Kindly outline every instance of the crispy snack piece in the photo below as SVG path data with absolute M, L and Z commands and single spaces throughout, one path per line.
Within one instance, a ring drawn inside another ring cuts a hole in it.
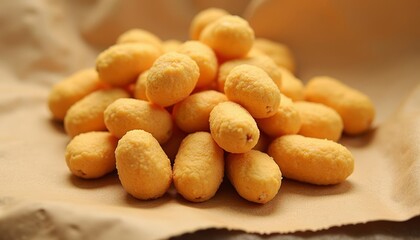
M 99 79 L 97 73 L 94 68 L 90 68 L 81 70 L 60 81 L 53 86 L 49 94 L 48 99 L 48 106 L 52 115 L 54 119 L 62 121 L 64 118 L 69 108 L 75 103 L 87 95 L 103 87 L 104 85 Z
M 328 139 L 336 142 L 340 139 L 343 129 L 343 122 L 339 114 L 333 109 L 325 105 L 317 103 L 300 101 L 294 103 L 294 107 L 296 108 L 299 113 L 301 121 L 301 127 L 298 134 L 303 136 L 324 139 Z
M 213 138 L 220 147 L 225 150 L 232 153 L 243 153 L 252 149 L 258 142 L 260 133 L 255 121 L 246 109 L 236 103 L 228 101 L 217 104 L 210 113 L 209 123 L 210 121 L 210 131 Z
M 166 109 L 146 101 L 128 98 L 121 98 L 109 105 L 104 112 L 104 121 L 107 128 L 113 135 L 119 138 L 123 137 L 128 131 L 136 129 L 141 129 L 151 133 L 156 140 L 161 144 L 165 143 L 171 136 L 173 127 L 172 119 L 170 114 Z
M 215 52 L 218 57 L 224 60 L 245 57 L 252 47 L 255 38 L 253 29 L 249 25 L 247 21 L 242 18 L 237 16 L 227 15 L 220 18 L 213 22 L 203 29 L 199 39 L 204 43 L 211 47 Z
M 227 61 L 220 65 L 218 74 L 217 79 L 217 83 L 219 91 L 224 92 L 224 87 L 226 79 L 232 69 L 240 65 L 245 64 L 256 66 L 264 70 L 280 90 L 282 86 L 282 73 L 280 68 L 276 65 L 272 59 L 265 55 L 255 55 L 257 56 L 246 57 L 244 58 Z
M 172 114 L 177 125 L 181 129 L 186 132 L 190 133 L 200 131 L 209 131 L 209 121 L 210 113 L 217 104 L 228 100 L 226 96 L 222 93 L 212 90 L 208 90 L 200 92 L 191 95 L 182 101 L 174 105 L 173 109 Z
M 226 170 L 228 178 L 240 196 L 249 201 L 263 204 L 272 200 L 277 194 L 281 186 L 282 174 L 278 166 L 271 156 L 256 150 L 252 150 L 245 153 L 239 154 L 229 154 L 226 160 Z
M 285 95 L 290 98 L 294 101 L 299 101 L 304 100 L 304 86 L 301 80 L 295 77 L 290 71 L 285 68 L 281 67 L 278 67 L 278 71 L 279 70 L 282 77 L 282 84 L 280 88 L 281 92 Z
M 90 179 L 101 177 L 115 170 L 116 163 L 114 152 L 117 145 L 118 139 L 108 132 L 86 132 L 88 133 L 83 133 L 74 137 L 66 147 L 65 155 L 66 163 L 72 174 L 81 178 Z
M 285 45 L 268 39 L 262 38 L 256 38 L 254 44 L 254 48 L 255 48 L 262 52 L 266 54 L 271 58 L 272 58 L 277 65 L 283 67 L 287 69 L 291 72 L 295 72 L 296 68 L 294 57 L 290 49 Z
M 306 86 L 305 91 L 305 98 L 307 101 L 321 103 L 332 108 L 338 112 L 342 119 L 344 124 L 344 132 L 351 135 L 357 135 L 366 132 L 370 127 L 375 115 L 375 109 L 373 104 L 369 97 L 359 91 L 348 86 L 333 78 L 324 76 L 325 77 L 316 77 L 310 80 Z
M 172 173 L 170 160 L 160 146 L 157 140 L 149 133 L 143 130 L 131 130 L 119 140 L 115 153 L 116 159 L 116 165 L 120 181 L 124 189 L 130 194 L 136 198 L 143 200 L 154 199 L 160 197 L 166 193 L 169 188 L 172 181 Z
M 283 135 L 292 134 L 297 134 L 301 126 L 301 121 L 299 113 L 293 103 L 292 100 L 284 95 L 282 95 L 281 98 L 282 99 L 280 105 L 276 114 L 270 117 L 261 119 L 256 119 L 258 125 L 261 131 L 272 137 L 278 137 Z
M 274 115 L 278 110 L 281 98 L 280 91 L 278 88 L 266 72 L 260 68 L 252 65 L 243 64 L 234 68 L 227 77 L 224 89 L 225 94 L 230 101 L 236 102 L 243 106 L 255 118 L 266 118 Z
M 285 135 L 274 140 L 270 145 L 267 153 L 272 156 L 279 166 L 282 172 L 284 177 L 300 181 L 318 185 L 328 185 L 341 183 L 347 179 L 353 171 L 354 167 L 354 160 L 352 155 L 348 149 L 341 145 L 331 140 L 312 138 L 299 135 Z
M 148 101 L 146 93 L 146 86 L 147 78 L 149 71 L 147 70 L 143 72 L 138 76 L 134 89 L 134 98 L 141 100 Z
M 152 45 L 139 43 L 133 43 L 129 44 L 125 44 L 115 45 L 110 47 L 98 55 L 96 62 L 96 69 L 101 80 L 113 86 L 120 87 L 126 86 L 131 83 L 135 82 L 140 73 L 150 68 L 155 60 L 161 55 L 161 51 Z
M 215 79 L 217 74 L 218 68 L 218 64 L 216 56 L 211 48 L 204 44 L 198 41 L 187 41 L 180 46 L 177 50 L 178 53 L 184 54 L 192 58 L 197 64 L 199 68 L 200 73 L 199 78 L 197 82 L 196 87 L 201 88 L 205 87 L 211 84 Z
M 125 98 L 130 97 L 126 91 L 119 89 L 105 89 L 103 90 L 99 90 L 88 95 L 79 101 L 74 104 L 68 111 L 65 117 L 64 122 L 64 127 L 67 134 L 71 137 L 73 137 L 81 133 L 93 131 L 102 131 L 107 129 L 104 123 L 104 112 L 108 105 L 120 98 Z
M 223 16 L 229 15 L 229 13 L 223 9 L 217 8 L 209 8 L 200 12 L 195 16 L 191 22 L 190 29 L 190 38 L 193 40 L 198 40 L 200 37 L 202 30 L 208 25 Z
M 186 199 L 193 202 L 200 202 L 207 201 L 215 195 L 223 179 L 224 173 L 224 152 L 216 143 L 209 132 L 196 132 L 191 134 L 190 134 L 183 140 L 181 144 L 175 160 L 173 172 L 173 179 L 176 190 Z
M 195 87 L 199 77 L 199 68 L 196 62 L 186 55 L 174 52 L 169 52 L 159 57 L 150 69 L 148 75 L 146 83 L 146 94 L 148 99 L 152 102 L 161 106 L 166 107 L 174 104 L 188 97 Z

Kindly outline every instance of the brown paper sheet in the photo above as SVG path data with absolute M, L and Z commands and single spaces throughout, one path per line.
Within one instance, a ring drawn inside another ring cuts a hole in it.
M 213 3 L 237 14 L 243 11 L 258 35 L 281 41 L 291 46 L 298 60 L 299 76 L 305 81 L 316 75 L 331 75 L 371 96 L 377 108 L 377 116 L 372 130 L 360 137 L 344 137 L 341 143 L 348 147 L 355 156 L 355 171 L 347 181 L 335 186 L 321 187 L 285 180 L 277 197 L 266 205 L 252 204 L 240 198 L 226 180 L 213 200 L 198 204 L 186 202 L 172 190 L 162 198 L 154 201 L 138 201 L 124 192 L 115 173 L 94 181 L 81 180 L 69 174 L 63 156 L 68 139 L 61 125 L 52 121 L 46 106 L 46 98 L 52 84 L 75 70 L 93 65 L 95 56 L 99 50 L 113 42 L 118 34 L 131 27 L 141 27 L 155 32 L 164 39 L 172 38 L 187 39 L 189 21 L 198 10 L 211 5 L 205 1 L 89 1 L 69 1 L 4 1 L 0 10 L 0 225 L 1 239 L 31 238 L 94 239 L 158 239 L 206 228 L 227 228 L 259 233 L 280 233 L 309 230 L 318 230 L 336 226 L 379 220 L 402 221 L 420 214 L 420 28 L 419 1 L 341 1 L 323 0 L 314 2 L 307 0 L 285 1 L 217 1 Z

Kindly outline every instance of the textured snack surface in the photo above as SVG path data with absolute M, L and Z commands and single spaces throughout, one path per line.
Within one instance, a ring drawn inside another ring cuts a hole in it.
M 343 123 L 341 118 L 339 114 L 333 109 L 322 104 L 310 102 L 299 101 L 294 104 L 295 107 L 299 113 L 301 121 L 301 127 L 298 134 L 303 136 L 324 139 L 328 139 L 334 141 L 338 141 L 341 136 L 343 128 Z
M 375 109 L 373 104 L 369 97 L 359 91 L 348 86 L 331 77 L 315 77 L 308 82 L 305 89 L 305 99 L 308 101 L 322 103 L 332 108 L 338 112 L 343 121 L 345 133 L 353 135 L 359 134 L 367 131 L 370 127 L 373 121 L 375 114 Z
M 348 176 L 353 172 L 354 166 L 354 160 L 352 154 L 343 146 L 335 142 L 329 140 L 305 137 L 300 135 L 285 135 L 274 140 L 270 145 L 268 150 L 268 154 L 273 157 L 279 166 L 282 172 L 284 177 L 304 182 L 320 185 L 325 185 L 336 184 L 345 181 Z
M 107 128 L 112 134 L 119 138 L 123 137 L 128 131 L 136 129 L 144 130 L 152 134 L 158 141 L 161 145 L 164 143 L 171 137 L 173 125 L 171 117 L 167 110 L 161 107 L 142 100 L 127 98 L 121 98 L 109 105 L 104 112 L 104 121 Z
M 186 132 L 190 133 L 198 131 L 209 131 L 209 119 L 211 110 L 215 107 L 218 103 L 223 102 L 228 100 L 226 96 L 222 93 L 212 90 L 208 90 L 197 93 L 191 95 L 182 101 L 174 105 L 172 113 L 175 121 L 179 128 Z
M 77 72 L 57 83 L 52 88 L 48 97 L 48 106 L 51 112 L 54 119 L 60 120 L 64 120 L 66 114 L 69 108 L 75 103 L 80 100 L 84 97 L 93 92 L 99 89 L 104 85 L 99 79 L 97 73 L 93 68 L 89 68 Z
M 178 193 L 179 193 L 186 199 L 193 202 L 203 202 L 213 197 L 216 193 L 223 179 L 224 171 L 224 151 L 215 143 L 209 132 L 196 132 L 187 136 L 182 142 L 175 160 L 173 171 L 173 180 Z
M 106 127 L 104 123 L 104 112 L 108 105 L 120 98 L 125 98 L 130 97 L 126 91 L 119 89 L 105 89 L 103 90 L 95 91 L 74 104 L 68 111 L 65 117 L 64 122 L 64 126 L 67 133 L 70 137 L 74 137 L 78 134 L 91 131 L 99 131 L 106 130 Z
M 99 54 L 96 60 L 96 69 L 101 80 L 113 86 L 122 87 L 134 82 L 135 82 L 139 74 L 151 67 L 154 61 L 160 56 L 161 52 L 155 47 L 149 44 L 135 43 L 128 44 L 114 45 Z
M 226 169 L 228 178 L 235 188 L 239 195 L 250 201 L 258 203 L 266 203 L 273 199 L 277 194 L 280 188 L 282 175 L 280 170 L 274 159 L 265 153 L 256 150 L 252 150 L 245 153 L 239 154 L 229 154 L 226 160 Z
M 274 115 L 278 110 L 279 104 L 280 106 L 281 96 L 280 91 L 266 72 L 260 68 L 252 65 L 243 64 L 236 67 L 231 71 L 227 77 L 224 88 L 224 92 L 229 100 L 238 103 L 248 110 L 251 115 L 255 118 L 266 118 Z
M 164 107 L 172 105 L 180 101 L 189 96 L 195 87 L 199 77 L 199 68 L 196 62 L 186 55 L 174 52 L 170 52 L 160 56 L 149 70 L 146 83 L 146 94 L 149 101 Z
M 83 133 L 74 137 L 66 147 L 65 155 L 66 163 L 70 171 L 75 175 L 82 178 L 89 179 L 102 177 L 106 174 L 115 170 L 115 157 L 114 152 L 117 145 L 118 139 L 107 132 L 90 132 L 86 133 Z
M 251 150 L 258 142 L 260 133 L 256 123 L 248 111 L 238 104 L 230 101 L 226 101 L 218 104 L 213 109 L 210 114 L 209 123 L 210 121 L 210 131 L 213 138 L 220 147 L 229 152 L 236 153 L 242 153 Z
M 133 130 L 128 132 L 119 140 L 118 145 L 115 151 L 116 163 L 119 178 L 124 189 L 129 193 L 136 198 L 144 200 L 157 198 L 165 194 L 170 186 L 172 179 L 172 173 L 170 161 L 155 138 L 149 133 L 142 130 Z

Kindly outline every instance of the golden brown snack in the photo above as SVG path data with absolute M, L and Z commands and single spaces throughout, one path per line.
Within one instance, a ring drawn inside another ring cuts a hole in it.
M 192 58 L 197 64 L 199 68 L 200 73 L 199 78 L 196 84 L 196 87 L 201 88 L 205 87 L 211 84 L 215 79 L 217 74 L 218 68 L 218 64 L 216 56 L 211 48 L 204 44 L 198 41 L 186 41 L 178 48 L 177 52 L 184 54 Z
M 146 30 L 142 29 L 130 29 L 119 36 L 116 42 L 116 44 L 139 43 L 148 44 L 149 44 L 155 47 L 161 51 L 163 51 L 162 40 L 154 34 Z
M 268 118 L 260 119 L 256 120 L 259 127 L 261 131 L 272 137 L 276 137 L 289 134 L 297 134 L 301 126 L 301 122 L 300 118 L 299 113 L 295 107 L 291 99 L 282 94 L 281 99 L 282 99 L 280 105 L 276 114 Z
M 336 142 L 340 139 L 343 128 L 343 122 L 339 114 L 333 109 L 322 104 L 310 102 L 299 101 L 294 103 L 295 107 L 299 113 L 301 121 L 301 127 L 298 134 L 303 136 L 331 140 Z
M 236 103 L 229 101 L 228 101 L 217 104 L 210 113 L 210 119 L 209 117 L 211 135 L 218 145 L 225 150 L 232 153 L 243 153 L 252 149 L 258 142 L 260 133 L 255 121 L 246 109 Z
M 64 127 L 67 134 L 71 137 L 73 137 L 81 133 L 93 131 L 102 131 L 107 129 L 104 123 L 104 112 L 108 105 L 120 98 L 125 98 L 130 97 L 126 91 L 119 89 L 107 89 L 105 90 L 99 90 L 88 95 L 82 99 L 71 106 L 66 115 L 64 121 Z
M 118 139 L 108 132 L 86 132 L 78 135 L 72 139 L 66 148 L 65 154 L 66 164 L 73 175 L 87 179 L 99 178 L 116 169 L 116 162 L 114 152 L 117 146 Z
M 256 38 L 254 44 L 254 48 L 255 48 L 262 52 L 266 54 L 271 58 L 272 58 L 277 65 L 283 67 L 287 69 L 291 72 L 295 72 L 296 68 L 294 57 L 290 49 L 285 45 L 268 39 L 260 38 Z
M 229 13 L 223 9 L 217 8 L 209 8 L 200 12 L 195 16 L 191 22 L 190 29 L 190 38 L 193 40 L 198 40 L 200 36 L 203 29 L 208 25 L 223 16 L 229 15 Z
M 149 44 L 133 43 L 129 44 L 113 45 L 98 55 L 96 62 L 96 69 L 101 80 L 113 86 L 121 87 L 129 84 L 135 82 L 140 73 L 150 68 L 155 60 L 161 55 L 161 52 L 155 47 Z
M 161 106 L 166 107 L 174 104 L 186 98 L 194 89 L 199 77 L 199 68 L 195 61 L 186 55 L 174 52 L 169 52 L 159 57 L 150 69 L 146 83 L 146 94 L 148 99 L 152 102 Z
M 160 197 L 166 193 L 172 182 L 172 173 L 170 161 L 156 139 L 148 132 L 141 130 L 131 130 L 119 140 L 115 153 L 116 161 L 116 165 L 120 181 L 124 189 L 130 194 L 136 198 L 144 200 L 153 199 Z
M 134 88 L 134 98 L 141 100 L 148 101 L 146 93 L 146 86 L 147 78 L 149 71 L 150 70 L 146 70 L 139 75 Z
M 225 60 L 230 59 L 245 57 L 250 50 L 254 42 L 254 38 L 255 38 L 253 29 L 249 25 L 247 21 L 240 17 L 236 16 L 227 15 L 221 17 L 204 28 L 200 36 L 200 41 L 204 43 L 213 49 L 218 57 Z
M 333 141 L 321 139 L 306 137 L 299 135 L 285 135 L 274 140 L 270 145 L 268 150 L 268 154 L 273 157 L 279 166 L 282 172 L 284 177 L 304 182 L 320 185 L 324 185 L 337 184 L 346 180 L 351 174 L 354 168 L 354 160 L 352 154 L 343 146 Z
M 75 103 L 87 95 L 103 87 L 104 85 L 99 79 L 95 69 L 90 68 L 81 70 L 60 81 L 53 86 L 49 94 L 48 99 L 48 106 L 52 115 L 54 119 L 59 120 L 63 120 L 69 108 Z
M 346 85 L 333 78 L 324 76 L 325 77 L 316 77 L 310 80 L 306 86 L 305 91 L 305 98 L 307 101 L 321 103 L 332 108 L 338 112 L 342 119 L 344 124 L 344 132 L 351 135 L 360 134 L 367 131 L 370 127 L 375 115 L 375 108 L 370 98 L 361 92 Z
M 107 128 L 112 134 L 118 138 L 120 138 L 125 135 L 128 131 L 136 129 L 144 130 L 152 134 L 155 139 L 161 144 L 165 143 L 171 136 L 173 127 L 171 115 L 167 111 L 167 110 L 161 107 L 142 100 L 127 98 L 121 98 L 109 105 L 104 112 L 104 121 Z
M 208 90 L 193 94 L 189 96 L 185 99 L 179 103 L 175 104 L 173 109 L 172 114 L 177 125 L 181 129 L 186 132 L 190 133 L 198 131 L 209 131 L 209 118 L 211 110 L 215 107 L 218 103 L 223 102 L 228 100 L 226 96 L 222 93 L 212 90 Z
M 265 71 L 258 67 L 250 65 L 244 64 L 233 68 L 227 77 L 224 88 L 224 92 L 229 100 L 240 104 L 255 118 L 266 118 L 274 115 L 278 110 L 281 98 L 280 91 L 276 85 Z
M 224 171 L 224 152 L 216 143 L 209 132 L 197 132 L 188 135 L 182 142 L 175 160 L 173 171 L 173 179 L 176 190 L 186 199 L 193 202 L 200 202 L 207 201 L 215 195 L 223 179 Z
M 182 43 L 181 41 L 173 39 L 169 39 L 171 40 L 167 40 L 162 43 L 163 51 L 165 53 L 167 53 L 173 51 L 177 51 L 177 50 Z
M 282 84 L 280 88 L 281 92 L 285 95 L 290 98 L 294 101 L 299 101 L 304 100 L 304 86 L 301 80 L 295 77 L 290 71 L 285 68 L 281 67 L 277 67 L 280 72 L 282 76 Z
M 227 77 L 231 70 L 237 66 L 244 64 L 247 64 L 259 67 L 265 71 L 270 77 L 280 90 L 281 89 L 282 83 L 282 73 L 279 68 L 272 59 L 267 56 L 263 55 L 257 55 L 249 57 L 227 61 L 220 65 L 219 72 L 217 78 L 218 91 L 224 92 L 224 85 Z
M 240 154 L 229 154 L 226 160 L 226 173 L 230 181 L 240 196 L 249 201 L 263 204 L 268 202 L 276 196 L 281 186 L 282 175 L 278 166 L 271 156 L 256 150 L 252 150 L 248 152 Z

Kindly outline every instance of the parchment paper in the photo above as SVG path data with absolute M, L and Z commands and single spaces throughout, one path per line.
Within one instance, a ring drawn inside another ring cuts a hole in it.
M 269 1 L 178 1 L 164 0 L 154 1 L 114 0 L 96 1 L 22 0 L 1 2 L 0 11 L 0 239 L 142 239 L 159 239 L 206 228 L 227 228 L 259 233 L 279 233 L 325 229 L 330 227 L 379 220 L 403 221 L 420 214 L 420 27 L 420 2 L 414 0 L 394 1 L 273 0 Z M 258 36 L 271 38 L 288 44 L 295 53 L 298 65 L 298 76 L 304 81 L 315 75 L 330 75 L 368 94 L 377 107 L 377 116 L 372 131 L 358 137 L 344 137 L 341 142 L 355 155 L 355 171 L 347 181 L 336 186 L 318 187 L 285 179 L 278 195 L 272 202 L 265 205 L 252 204 L 240 198 L 226 179 L 216 196 L 208 202 L 197 204 L 186 202 L 172 190 L 162 198 L 152 201 L 138 201 L 124 192 L 115 173 L 94 181 L 81 180 L 70 175 L 64 160 L 64 149 L 69 140 L 60 124 L 52 121 L 45 101 L 53 83 L 81 68 L 93 66 L 96 54 L 114 41 L 121 32 L 133 27 L 138 27 L 153 31 L 163 39 L 175 38 L 187 40 L 189 21 L 198 11 L 209 6 L 224 7 L 234 14 L 241 14 L 249 20 Z

